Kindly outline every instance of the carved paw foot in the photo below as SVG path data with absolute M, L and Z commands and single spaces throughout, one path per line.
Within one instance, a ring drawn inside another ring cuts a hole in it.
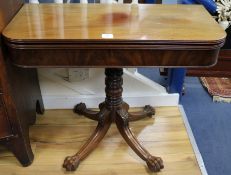
M 81 115 L 82 114 L 85 109 L 86 111 L 86 107 L 85 103 L 81 103 L 77 104 L 74 108 L 74 112 Z
M 150 156 L 149 156 L 146 162 L 149 169 L 153 172 L 158 172 L 162 169 L 164 168 L 163 161 L 160 157 Z
M 145 112 L 147 116 L 152 117 L 152 115 L 155 115 L 155 110 L 152 106 L 148 105 L 145 105 L 144 109 L 144 113 Z
M 74 171 L 78 168 L 80 161 L 79 157 L 77 156 L 69 156 L 67 157 L 66 157 L 65 161 L 64 159 L 63 168 L 67 169 L 65 170 L 67 171 Z

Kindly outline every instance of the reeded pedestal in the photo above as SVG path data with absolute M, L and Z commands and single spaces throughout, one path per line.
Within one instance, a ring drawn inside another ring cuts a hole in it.
M 155 113 L 153 108 L 149 105 L 145 106 L 143 112 L 128 113 L 129 105 L 122 101 L 122 90 L 123 78 L 122 80 L 123 68 L 106 68 L 105 71 L 106 78 L 105 79 L 106 89 L 105 87 L 106 97 L 105 101 L 99 105 L 100 110 L 99 112 L 93 111 L 87 109 L 84 103 L 77 104 L 73 111 L 94 120 L 98 121 L 98 124 L 95 130 L 91 136 L 88 140 L 74 156 L 70 156 L 65 159 L 63 166 L 67 171 L 75 171 L 79 165 L 80 161 L 87 157 L 96 147 L 103 138 L 114 121 L 120 133 L 123 137 L 129 146 L 135 151 L 138 156 L 146 162 L 149 169 L 153 172 L 157 172 L 164 168 L 163 162 L 161 158 L 153 156 L 144 148 L 143 148 L 129 128 L 129 121 L 135 121 L 141 119 L 145 117 L 151 117 Z

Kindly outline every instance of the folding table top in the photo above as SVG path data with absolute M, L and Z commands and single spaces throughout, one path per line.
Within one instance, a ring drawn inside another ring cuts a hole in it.
M 225 38 L 225 32 L 218 26 L 216 22 L 202 6 L 196 5 L 153 5 L 141 4 L 137 5 L 125 4 L 114 4 L 110 5 L 106 4 L 46 4 L 34 5 L 28 4 L 23 7 L 4 31 L 3 35 L 11 41 L 37 42 L 41 42 L 41 40 L 58 40 L 62 41 L 69 40 L 97 40 L 99 41 L 107 39 L 114 40 L 136 41 L 145 42 L 151 41 L 165 43 L 171 42 L 176 43 L 184 42 L 185 43 L 196 43 L 200 44 L 211 43 L 219 43 Z
M 134 4 L 25 4 L 15 17 L 5 29 L 3 35 L 5 42 L 14 53 L 14 60 L 18 61 L 23 54 L 20 49 L 35 49 L 34 54 L 40 49 L 70 49 L 76 49 L 72 53 L 71 59 L 68 64 L 72 66 L 208 66 L 214 64 L 216 61 L 219 48 L 223 45 L 226 35 L 224 31 L 204 8 L 203 6 L 197 5 L 166 5 Z M 105 54 L 100 56 L 104 61 L 100 61 L 93 63 L 93 53 L 99 57 L 98 49 L 105 49 Z M 74 57 L 78 51 L 78 56 L 91 57 L 84 63 L 80 61 L 77 63 L 73 63 L 78 59 Z M 122 63 L 121 56 L 133 57 L 133 64 L 130 57 L 127 61 Z M 16 64 L 26 64 L 25 59 Z M 171 50 L 181 50 L 181 52 L 172 53 Z M 33 64 L 37 65 L 41 63 L 34 60 Z M 214 50 L 214 52 L 206 52 L 201 50 Z M 150 50 L 144 53 L 141 49 L 147 49 Z M 134 63 L 135 54 L 139 57 Z M 119 53 L 120 49 L 124 49 L 124 53 Z M 202 52 L 191 52 L 199 49 Z M 161 56 L 154 61 L 153 57 Z M 195 54 L 198 54 L 198 59 L 195 59 Z M 82 49 L 88 49 L 88 52 L 81 50 Z M 191 54 L 190 58 L 185 56 Z M 117 52 L 110 50 L 111 49 L 117 50 Z M 65 64 L 63 60 L 61 66 Z M 140 58 L 144 56 L 148 58 Z M 26 61 L 33 61 L 31 59 Z M 51 63 L 46 65 L 53 65 Z

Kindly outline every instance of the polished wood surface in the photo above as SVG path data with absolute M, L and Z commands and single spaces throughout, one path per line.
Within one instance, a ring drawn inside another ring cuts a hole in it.
M 202 6 L 162 5 L 120 5 L 98 4 L 45 4 L 43 5 L 24 5 L 17 15 L 3 31 L 4 55 L 8 62 L 9 66 L 8 70 L 14 83 L 12 87 L 12 91 L 15 97 L 16 107 L 25 117 L 32 116 L 31 120 L 27 118 L 23 122 L 30 121 L 26 124 L 35 122 L 35 102 L 38 112 L 43 112 L 41 97 L 36 76 L 36 72 L 34 68 L 41 67 L 104 67 L 109 68 L 116 67 L 121 70 L 124 67 L 154 66 L 177 67 L 189 66 L 188 67 L 210 66 L 216 63 L 220 47 L 223 45 L 225 38 L 225 33 L 205 10 Z M 80 155 L 65 159 L 64 167 L 68 170 L 74 170 L 78 165 L 79 158 L 84 159 L 94 147 L 100 141 L 110 125 L 110 122 L 104 121 L 115 121 L 120 132 L 129 145 L 147 164 L 151 171 L 158 171 L 163 168 L 162 161 L 159 157 L 151 156 L 138 142 L 131 132 L 128 125 L 129 115 L 127 112 L 128 106 L 122 103 L 121 87 L 112 83 L 118 78 L 118 74 L 112 70 L 115 74 L 109 73 L 106 79 L 106 92 L 106 100 L 103 109 L 110 113 L 111 117 L 100 115 L 99 125 L 89 141 L 80 151 Z M 23 131 L 26 140 L 27 150 L 31 153 L 26 155 L 28 159 L 22 159 L 25 166 L 30 164 L 34 158 L 30 148 L 28 133 L 28 126 L 26 125 Z M 21 150 L 15 146 L 18 144 L 11 144 L 17 153 Z M 23 69 L 20 67 L 32 67 L 33 69 Z M 20 99 L 25 99 L 25 103 L 20 103 Z M 21 153 L 21 158 L 26 154 Z M 29 97 L 24 97 L 26 93 Z M 23 141 L 19 137 L 18 141 Z
M 122 40 L 140 42 L 149 42 L 168 43 L 170 40 L 172 44 L 177 43 L 191 44 L 193 43 L 200 44 L 219 43 L 223 41 L 225 37 L 225 33 L 202 6 L 196 5 L 152 5 L 142 4 L 138 5 L 112 4 L 65 4 L 33 5 L 29 4 L 24 6 L 4 31 L 3 35 L 11 41 L 26 42 L 49 42 L 49 40 L 53 40 L 63 42 L 67 40 L 75 41 L 76 40 L 96 40 L 99 42 L 106 39 L 113 40 L 111 41 Z M 109 35 L 102 35 L 105 34 L 112 34 L 113 38 Z
M 132 67 L 151 66 L 182 67 L 211 66 L 216 63 L 219 48 L 223 45 L 226 34 L 202 6 L 166 5 L 149 5 L 141 4 L 137 5 L 125 4 L 120 5 L 100 4 L 45 4 L 41 5 L 25 5 L 7 27 L 3 32 L 4 40 L 11 58 L 13 64 L 23 67 Z
M 36 111 L 41 113 L 43 106 L 40 89 L 38 82 L 36 69 L 21 69 L 12 65 L 8 56 L 8 52 L 6 51 L 5 46 L 2 42 L 2 35 L 0 35 L 0 101 L 0 144 L 5 146 L 14 153 L 14 154 L 23 166 L 27 166 L 31 164 L 33 160 L 33 154 L 30 146 L 29 133 L 29 125 L 35 123 Z M 0 34 L 4 28 L 14 16 L 22 6 L 24 2 L 23 0 L 0 0 Z M 0 170 L 0 174 L 2 173 Z
M 12 18 L 20 8 L 23 4 L 23 0 L 1 0 L 0 3 L 0 34 L 4 28 L 9 22 Z
M 179 50 L 169 50 L 163 46 L 163 48 L 159 50 L 146 49 L 138 48 L 134 48 L 130 49 L 129 46 L 124 45 L 120 45 L 118 49 L 108 49 L 106 45 L 102 46 L 99 48 L 89 49 L 69 48 L 56 48 L 60 46 L 58 46 L 54 43 L 49 50 L 49 45 L 44 46 L 38 45 L 33 48 L 19 48 L 15 49 L 13 45 L 9 46 L 7 50 L 10 56 L 9 57 L 14 65 L 26 68 L 33 67 L 31 68 L 40 67 L 144 67 L 159 66 L 168 67 L 205 67 L 212 66 L 217 63 L 217 59 L 219 52 L 219 48 L 214 49 L 190 50 L 187 48 Z M 75 45 L 70 46 L 75 48 Z
M 35 155 L 34 163 L 29 168 L 22 168 L 10 152 L 3 148 L 0 148 L 0 169 L 2 174 L 7 175 L 31 175 L 36 173 L 50 175 L 61 175 L 65 174 L 64 170 L 60 167 L 66 155 L 74 154 L 88 138 L 95 128 L 98 123 L 84 117 L 74 114 L 72 110 L 47 110 L 43 116 L 38 116 L 36 124 L 30 128 L 30 136 L 32 144 L 32 149 Z M 155 118 L 148 118 L 135 122 L 130 123 L 131 129 L 138 138 L 143 144 L 152 154 L 157 153 L 161 155 L 164 160 L 165 165 L 165 169 L 157 174 L 160 175 L 201 175 L 201 173 L 187 133 L 178 107 L 157 107 Z M 130 149 L 117 130 L 113 123 L 110 129 L 97 149 L 88 157 L 81 164 L 77 172 L 70 173 L 78 175 L 129 175 L 145 175 L 149 174 L 145 165 L 134 152 Z M 136 108 L 131 108 L 130 112 L 139 111 L 142 109 Z
M 187 72 L 187 76 L 198 76 L 215 77 L 231 77 L 231 49 L 226 49 L 224 50 L 222 49 L 219 54 L 218 60 L 217 64 L 213 67 L 209 68 L 191 69 L 188 69 Z
M 219 77 L 231 77 L 231 27 L 229 27 L 226 31 L 227 35 L 226 40 L 224 45 L 221 49 L 219 55 L 217 64 L 213 67 L 209 68 L 191 69 L 188 69 L 187 71 L 187 75 L 190 76 L 200 76 Z
M 152 117 L 154 114 L 154 109 L 150 106 L 145 106 L 142 112 L 133 114 L 128 112 L 129 105 L 122 101 L 122 95 L 123 87 L 122 89 L 123 79 L 122 77 L 123 73 L 123 68 L 109 68 L 104 70 L 106 75 L 105 82 L 106 86 L 105 88 L 106 98 L 104 102 L 99 105 L 100 112 L 91 111 L 87 109 L 85 104 L 81 103 L 75 106 L 74 111 L 78 114 L 86 116 L 91 119 L 99 121 L 95 130 L 87 141 L 80 149 L 75 155 L 66 157 L 64 161 L 63 167 L 68 171 L 75 171 L 78 167 L 81 162 L 91 153 L 102 140 L 108 131 L 112 123 L 115 122 L 118 129 L 121 135 L 127 143 L 133 150 L 138 156 L 146 162 L 147 166 L 151 172 L 158 172 L 164 168 L 163 161 L 160 157 L 153 156 L 142 146 L 132 132 L 129 127 L 129 121 L 132 121 L 142 119 L 146 117 Z
M 2 94 L 0 92 L 0 140 L 7 137 L 10 137 L 11 135 L 10 123 L 9 123 L 6 113 L 6 109 L 2 98 Z
M 204 77 L 231 77 L 231 49 L 221 49 L 219 53 L 218 60 L 217 64 L 215 66 L 211 67 L 191 68 L 187 69 L 186 74 L 186 76 Z M 168 69 L 162 69 L 164 70 L 160 71 L 160 75 L 167 76 L 168 74 Z

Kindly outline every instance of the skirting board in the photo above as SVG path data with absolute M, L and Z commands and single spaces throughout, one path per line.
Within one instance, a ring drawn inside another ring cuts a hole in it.
M 43 96 L 44 105 L 46 109 L 73 109 L 74 106 L 79 103 L 82 102 L 86 103 L 88 108 L 97 108 L 99 103 L 103 102 L 105 98 L 106 97 L 98 97 L 90 96 L 92 97 L 87 96 L 69 97 L 65 96 L 61 97 L 62 96 L 57 97 L 53 96 Z M 162 94 L 154 96 L 149 96 L 143 97 L 145 96 L 139 97 L 124 97 L 123 100 L 127 103 L 128 103 L 130 107 L 141 107 L 148 104 L 148 105 L 157 106 L 176 106 L 176 100 L 174 99 L 178 98 L 178 94 L 174 94 L 170 96 L 166 95 L 160 95 Z M 168 99 L 166 103 L 166 98 Z
M 191 128 L 188 121 L 186 114 L 182 105 L 179 105 L 179 109 L 181 113 L 186 129 L 191 143 L 197 160 L 199 167 L 201 171 L 202 175 L 208 175 L 206 168 L 204 164 L 204 162 L 198 147 L 196 142 Z
M 104 89 L 105 88 L 104 81 L 105 77 L 104 73 L 104 69 L 91 69 L 89 73 L 89 77 L 81 81 L 75 82 L 70 82 L 61 77 L 57 72 L 61 71 L 57 69 L 39 69 L 39 77 L 43 100 L 46 109 L 71 109 L 77 104 L 81 102 L 86 103 L 88 107 L 93 108 L 97 108 L 99 103 L 103 102 L 105 98 L 105 94 Z M 123 100 L 128 103 L 132 107 L 141 107 L 147 104 L 154 106 L 174 106 L 178 105 L 179 99 L 179 94 L 175 93 L 169 95 L 164 87 L 154 82 L 140 74 L 136 71 L 129 71 L 124 68 L 124 75 L 123 77 L 124 81 L 123 90 L 124 88 L 123 96 Z

